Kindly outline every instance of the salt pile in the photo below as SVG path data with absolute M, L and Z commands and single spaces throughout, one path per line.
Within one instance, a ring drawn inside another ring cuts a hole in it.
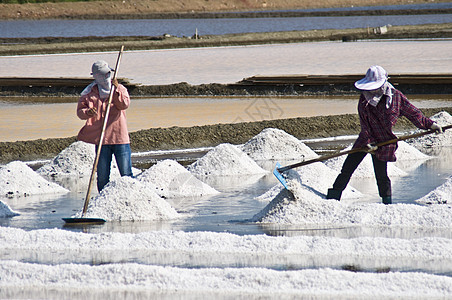
M 302 142 L 295 137 L 279 129 L 271 128 L 266 128 L 257 135 L 252 138 L 240 148 L 254 160 L 279 160 L 283 159 L 287 160 L 294 159 L 305 159 L 303 160 L 319 157 L 316 153 Z
M 19 215 L 18 213 L 13 211 L 9 206 L 1 201 L 0 202 L 0 218 L 11 217 Z
M 353 177 L 365 178 L 374 177 L 374 171 L 373 166 L 372 159 L 371 155 L 367 155 L 360 164 L 353 174 Z M 324 162 L 330 168 L 339 172 L 341 171 L 343 164 L 347 156 L 343 155 L 344 156 L 339 156 L 328 160 Z M 407 173 L 399 168 L 393 163 L 388 163 L 388 176 L 393 177 L 399 177 L 408 175 Z M 346 148 L 345 147 L 344 151 L 351 150 L 353 146 L 350 146 Z
M 147 182 L 155 185 L 155 192 L 162 197 L 168 198 L 179 197 L 194 197 L 206 195 L 210 195 L 220 193 L 213 188 L 209 186 L 195 177 L 185 168 L 176 161 L 167 159 L 159 162 L 141 174 L 137 179 L 142 182 Z
M 415 201 L 417 202 L 425 204 L 452 204 L 452 176 L 447 179 L 445 183 L 441 185 L 423 197 Z
M 420 137 L 413 140 L 409 143 L 418 149 L 430 148 L 431 147 L 452 146 L 452 129 L 448 129 L 442 134 L 431 134 Z M 434 115 L 430 118 L 438 124 L 438 125 L 443 126 L 452 125 L 452 116 L 448 112 L 444 111 L 438 113 Z
M 268 173 L 266 171 L 257 165 L 257 163 L 235 145 L 225 143 L 217 146 L 189 166 L 188 170 L 198 178 L 206 176 L 226 176 L 262 174 Z
M 167 202 L 156 194 L 152 188 L 141 182 L 131 177 L 125 176 L 108 183 L 100 193 L 93 199 L 91 199 L 85 217 L 92 218 L 101 218 L 110 221 L 114 220 L 127 221 L 154 220 L 170 220 L 178 217 L 176 210 Z M 81 217 L 82 211 L 81 211 L 73 217 Z
M 305 186 L 300 183 L 295 172 L 290 172 L 288 182 L 290 189 L 293 193 L 293 198 L 284 190 L 279 193 L 264 209 L 253 217 L 251 221 L 266 223 L 289 224 L 308 224 L 317 226 L 322 223 L 329 226 L 354 226 L 358 225 L 375 226 L 394 226 L 452 228 L 452 210 L 447 205 L 424 206 L 405 204 L 386 205 L 373 203 L 369 204 L 361 203 L 357 203 L 349 204 L 333 200 L 325 200 Z
M 68 193 L 68 190 L 54 183 L 48 181 L 42 177 L 21 161 L 13 161 L 0 168 L 0 197 L 26 196 L 30 195 L 51 194 Z
M 96 154 L 94 145 L 80 141 L 78 141 L 73 143 L 58 154 L 54 159 L 37 170 L 40 175 L 53 178 L 62 176 L 81 177 L 90 176 L 91 174 Z M 113 157 L 111 167 L 111 178 L 117 178 L 121 176 L 115 160 Z M 136 175 L 142 171 L 133 168 L 134 175 Z

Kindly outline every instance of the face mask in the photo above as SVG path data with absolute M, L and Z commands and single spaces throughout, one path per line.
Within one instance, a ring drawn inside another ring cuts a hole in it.
M 98 86 L 99 93 L 102 99 L 107 98 L 109 95 L 111 88 L 111 73 L 109 72 L 105 74 L 93 74 L 95 81 Z
M 384 93 L 384 86 L 381 87 L 375 90 L 367 91 L 363 91 L 363 94 L 366 99 L 370 105 L 375 106 L 373 107 L 377 106 L 377 105 L 381 99 Z

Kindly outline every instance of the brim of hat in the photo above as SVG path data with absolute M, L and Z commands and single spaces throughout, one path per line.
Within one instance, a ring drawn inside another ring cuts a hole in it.
M 386 81 L 386 79 L 384 79 L 377 81 L 369 81 L 365 79 L 367 78 L 364 78 L 356 82 L 355 83 L 355 87 L 361 90 L 374 90 L 380 88 Z
M 105 74 L 112 71 L 114 72 L 115 70 L 111 68 L 110 68 L 97 72 L 99 74 Z M 92 72 L 89 74 L 94 75 L 94 73 Z

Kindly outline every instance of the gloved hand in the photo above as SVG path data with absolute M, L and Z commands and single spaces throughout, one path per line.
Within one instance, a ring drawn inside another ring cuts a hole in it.
M 378 148 L 379 147 L 372 144 L 368 144 L 366 145 L 368 149 L 366 152 L 371 153 L 375 152 Z
M 442 127 L 437 124 L 438 123 L 433 123 L 430 129 L 434 130 L 438 133 L 443 133 L 443 131 Z
M 116 78 L 112 80 L 112 85 L 114 85 L 117 89 L 119 84 L 117 79 Z
M 97 115 L 97 109 L 93 107 L 94 108 L 89 108 L 86 112 L 86 113 L 89 117 L 93 117 Z

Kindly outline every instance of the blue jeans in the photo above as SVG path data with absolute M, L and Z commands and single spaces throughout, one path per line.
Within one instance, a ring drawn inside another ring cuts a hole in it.
M 112 157 L 114 154 L 119 170 L 121 176 L 133 176 L 132 169 L 131 155 L 131 151 L 130 144 L 118 144 L 116 145 L 103 145 L 100 152 L 99 159 L 97 167 L 97 183 L 98 191 L 101 191 L 105 185 L 109 182 L 110 178 L 110 174 Z M 96 144 L 96 154 L 98 150 L 98 146 Z

